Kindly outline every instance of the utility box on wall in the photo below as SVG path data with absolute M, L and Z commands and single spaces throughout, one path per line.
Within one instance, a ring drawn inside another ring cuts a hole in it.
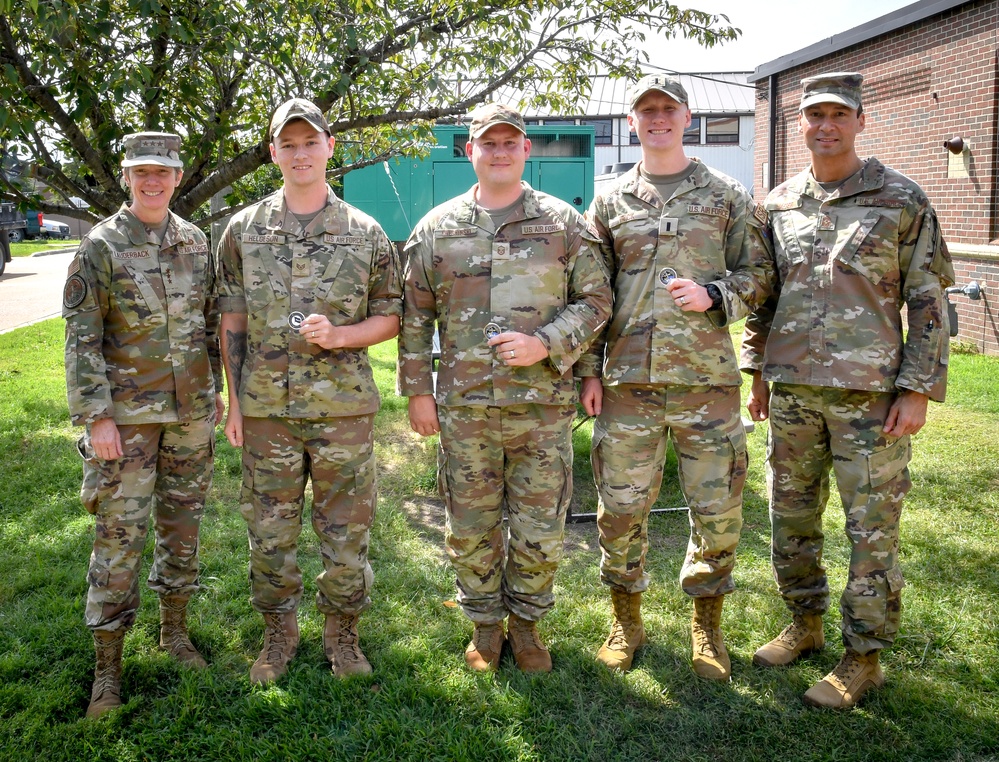
M 421 217 L 436 206 L 467 191 L 476 181 L 470 160 L 464 153 L 469 131 L 465 126 L 441 126 L 433 129 L 436 142 L 425 159 L 398 158 L 348 172 L 343 177 L 343 199 L 371 215 L 382 225 L 391 241 L 404 241 Z M 592 201 L 594 184 L 594 128 L 590 126 L 528 126 L 528 136 L 533 144 L 522 178 L 534 188 L 564 200 L 582 213 Z

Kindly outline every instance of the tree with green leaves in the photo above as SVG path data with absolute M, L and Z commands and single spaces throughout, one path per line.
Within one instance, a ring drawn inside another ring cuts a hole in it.
M 435 121 L 458 117 L 484 101 L 517 92 L 522 108 L 541 105 L 549 111 L 569 113 L 588 93 L 593 73 L 634 77 L 644 61 L 638 51 L 646 35 L 683 36 L 709 46 L 739 35 L 727 18 L 650 0 L 419 0 L 0 0 L 0 148 L 29 164 L 29 178 L 0 173 L 0 196 L 46 212 L 96 220 L 114 212 L 127 196 L 120 183 L 119 158 L 123 134 L 143 130 L 168 130 L 182 135 L 187 170 L 171 208 L 203 225 L 268 191 L 273 181 L 265 132 L 271 111 L 293 94 L 314 100 L 327 114 L 339 145 L 339 164 L 354 165 L 383 160 L 387 155 L 418 152 Z M 227 208 L 210 214 L 206 202 L 224 190 Z

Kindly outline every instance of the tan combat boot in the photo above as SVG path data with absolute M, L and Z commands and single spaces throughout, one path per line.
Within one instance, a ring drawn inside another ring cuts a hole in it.
M 110 710 L 120 706 L 122 659 L 123 645 L 126 631 L 122 629 L 114 632 L 110 632 L 97 630 L 93 632 L 95 646 L 96 662 L 91 699 L 86 714 L 87 718 L 97 718 Z
M 811 687 L 803 696 L 803 701 L 811 706 L 843 709 L 854 707 L 870 688 L 881 688 L 886 681 L 879 664 L 879 650 L 863 655 L 847 650 L 835 668 L 819 682 Z
M 208 666 L 205 660 L 190 641 L 186 622 L 187 608 L 189 597 L 181 595 L 166 595 L 160 597 L 160 647 L 165 650 L 179 662 L 186 666 L 202 669 Z
M 465 661 L 470 668 L 476 671 L 495 671 L 498 667 L 504 640 L 503 623 L 499 622 L 487 624 L 475 623 L 472 639 L 465 650 Z
M 785 666 L 808 654 L 823 649 L 825 641 L 821 614 L 794 614 L 792 622 L 775 638 L 758 649 L 755 653 L 753 659 L 754 664 L 765 667 Z
M 537 631 L 536 622 L 520 618 L 516 615 L 511 613 L 509 617 L 508 628 L 508 637 L 518 668 L 525 672 L 549 672 L 553 669 L 550 653 L 541 640 Z
M 721 628 L 721 619 L 724 596 L 718 596 L 694 598 L 694 611 L 692 621 L 692 664 L 694 672 L 702 678 L 720 681 L 728 680 L 731 675 L 731 663 L 723 639 Z
M 358 614 L 335 613 L 326 615 L 323 636 L 325 654 L 332 666 L 332 671 L 335 676 L 341 678 L 357 675 L 366 675 L 372 672 L 371 666 L 360 648 L 357 628 Z
M 264 645 L 257 659 L 250 669 L 250 680 L 252 684 L 264 684 L 278 679 L 287 672 L 287 666 L 296 653 L 299 637 L 299 629 L 295 611 L 283 613 L 263 613 L 265 622 Z
M 597 659 L 611 669 L 625 671 L 631 668 L 636 650 L 648 641 L 640 613 L 642 592 L 630 593 L 612 587 L 611 596 L 614 617 L 609 635 L 597 654 Z

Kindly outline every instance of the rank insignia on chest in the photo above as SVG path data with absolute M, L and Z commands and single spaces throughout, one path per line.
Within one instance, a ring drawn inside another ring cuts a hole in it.
M 823 231 L 830 231 L 835 230 L 835 221 L 833 217 L 826 213 L 820 213 L 818 216 L 817 225 L 817 229 Z
M 678 218 L 672 217 L 661 217 L 659 225 L 659 234 L 662 236 L 675 236 L 678 232 Z
M 511 245 L 507 242 L 494 242 L 492 246 L 492 253 L 493 259 L 505 259 L 510 257 L 511 251 Z

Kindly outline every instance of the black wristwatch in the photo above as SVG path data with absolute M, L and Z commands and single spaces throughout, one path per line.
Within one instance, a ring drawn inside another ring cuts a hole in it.
M 717 310 L 721 308 L 723 303 L 723 298 L 719 288 L 715 284 L 711 283 L 705 286 L 707 293 L 712 300 L 710 310 Z

